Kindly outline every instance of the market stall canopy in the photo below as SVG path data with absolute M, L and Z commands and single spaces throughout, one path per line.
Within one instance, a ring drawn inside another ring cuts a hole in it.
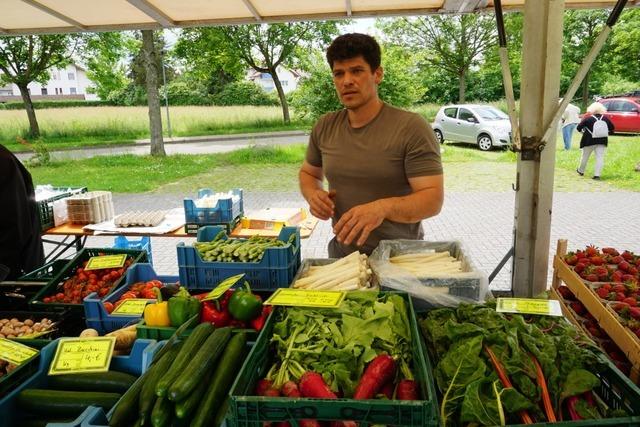
M 100 31 L 188 27 L 302 20 L 341 19 L 352 17 L 434 14 L 439 13 L 461 13 L 493 9 L 493 0 L 284 0 L 68 0 L 0 0 L 0 34 L 11 35 L 87 31 Z M 612 7 L 616 0 L 565 0 L 565 8 L 599 8 Z M 505 11 L 523 8 L 525 0 L 502 0 Z M 640 5 L 640 0 L 629 0 L 628 6 Z

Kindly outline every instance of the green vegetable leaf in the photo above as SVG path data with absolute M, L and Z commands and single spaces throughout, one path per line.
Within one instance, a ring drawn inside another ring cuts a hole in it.
M 568 397 L 575 396 L 591 390 L 599 386 L 601 381 L 592 373 L 583 369 L 574 369 L 569 374 L 566 380 L 562 385 L 561 400 L 563 400 Z

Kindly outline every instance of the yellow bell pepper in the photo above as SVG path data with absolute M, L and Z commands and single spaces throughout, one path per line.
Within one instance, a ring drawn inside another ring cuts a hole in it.
M 157 299 L 156 303 L 147 305 L 144 311 L 144 318 L 146 326 L 164 326 L 162 327 L 170 326 L 169 309 L 168 304 L 165 300 L 163 303 L 161 293 L 159 288 L 154 288 L 154 293 L 155 291 Z

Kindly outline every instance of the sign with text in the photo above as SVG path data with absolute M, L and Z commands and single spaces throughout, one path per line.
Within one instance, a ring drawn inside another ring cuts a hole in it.
M 116 255 L 108 255 L 92 257 L 89 260 L 84 270 L 95 270 L 111 268 L 120 268 L 124 266 L 127 256 L 126 254 L 120 254 Z
M 113 353 L 115 342 L 115 337 L 97 337 L 93 338 L 60 338 L 54 358 L 50 366 L 49 375 L 55 375 L 79 373 L 104 372 L 108 371 Z
M 125 300 L 112 311 L 111 315 L 120 316 L 138 316 L 143 314 L 146 306 L 151 300 L 145 299 L 132 298 Z
M 215 287 L 206 297 L 201 300 L 203 301 L 216 300 L 221 297 L 224 293 L 232 287 L 240 280 L 245 276 L 245 272 L 228 278 L 224 280 Z
M 320 308 L 337 308 L 342 302 L 346 294 L 341 291 L 318 291 L 284 288 L 280 288 L 263 304 L 270 305 L 301 307 Z
M 516 298 L 498 298 L 497 301 L 496 311 L 505 313 L 532 314 L 537 315 L 562 316 L 561 307 L 559 301 L 555 300 Z
M 16 365 L 20 365 L 38 354 L 38 351 L 30 347 L 24 345 L 4 338 L 0 338 L 0 359 Z

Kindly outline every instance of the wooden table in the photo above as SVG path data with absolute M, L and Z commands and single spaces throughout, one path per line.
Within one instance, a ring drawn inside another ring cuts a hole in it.
M 126 236 L 133 237 L 138 236 L 184 238 L 196 236 L 194 235 L 186 234 L 184 226 L 177 229 L 171 232 L 162 234 L 155 234 L 132 232 L 120 232 L 116 234 L 96 234 L 92 231 L 83 229 L 83 225 L 77 224 L 65 224 L 50 229 L 43 232 L 43 236 L 64 236 L 63 240 L 53 240 L 43 237 L 43 242 L 51 244 L 55 246 L 54 250 L 46 257 L 47 262 L 58 258 L 69 249 L 75 247 L 76 251 L 80 251 L 85 245 L 88 236 Z M 239 224 L 231 233 L 231 237 L 249 237 L 255 235 L 260 235 L 268 237 L 277 237 L 280 230 L 251 229 L 245 229 Z M 318 223 L 318 219 L 308 214 L 306 219 L 297 225 L 300 229 L 301 238 L 309 238 Z

